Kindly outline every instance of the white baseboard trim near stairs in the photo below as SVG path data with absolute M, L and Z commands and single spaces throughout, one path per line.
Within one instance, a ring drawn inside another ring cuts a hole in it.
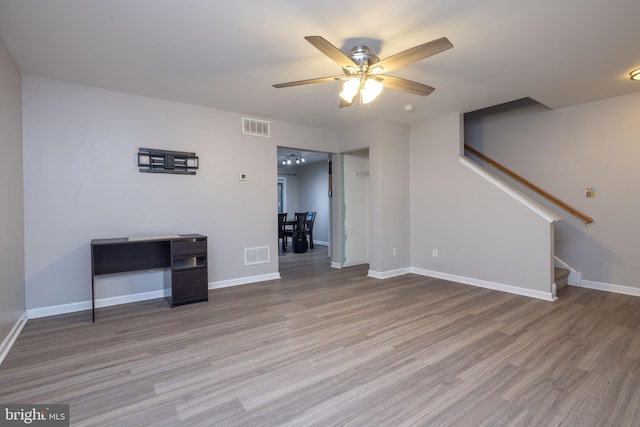
M 569 283 L 570 285 L 575 286 L 591 289 L 615 293 L 634 296 L 640 297 L 640 288 L 631 287 L 622 285 L 611 284 L 602 282 L 593 281 L 582 279 L 579 284 L 575 284 Z
M 16 322 L 7 336 L 0 345 L 0 366 L 8 354 L 15 341 L 26 323 L 28 319 L 26 311 Z
M 495 282 L 488 281 L 472 278 L 434 271 L 430 270 L 411 267 L 409 272 L 421 275 L 455 282 L 504 292 L 530 297 L 547 301 L 553 301 L 558 298 L 551 292 L 538 291 Z

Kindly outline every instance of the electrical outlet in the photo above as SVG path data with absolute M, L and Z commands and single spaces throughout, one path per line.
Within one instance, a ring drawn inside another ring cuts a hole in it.
M 392 251 L 392 253 L 394 256 L 397 255 L 397 248 L 393 248 Z
M 433 249 L 432 253 L 433 257 L 437 257 L 439 256 L 438 251 L 438 249 Z

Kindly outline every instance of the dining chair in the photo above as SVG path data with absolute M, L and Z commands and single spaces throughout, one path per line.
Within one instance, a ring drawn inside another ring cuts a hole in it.
M 286 225 L 285 227 L 286 221 L 287 213 L 278 213 L 278 240 L 282 239 L 282 253 L 286 253 L 286 243 L 287 238 L 286 231 Z
M 294 214 L 294 224 L 293 231 L 304 231 L 305 229 L 305 225 L 307 214 L 307 212 L 297 212 L 295 213 Z
M 293 221 L 285 221 L 284 238 L 285 243 L 287 239 L 290 236 L 293 242 L 295 234 L 299 231 L 305 232 L 305 231 L 306 212 L 295 212 Z
M 314 249 L 313 238 L 313 227 L 316 215 L 315 211 L 311 212 L 306 212 L 304 227 L 304 229 L 305 233 L 309 235 L 309 245 L 310 249 Z

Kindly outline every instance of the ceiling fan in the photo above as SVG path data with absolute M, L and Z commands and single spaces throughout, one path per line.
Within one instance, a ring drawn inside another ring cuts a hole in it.
M 340 107 L 347 107 L 351 105 L 358 94 L 360 94 L 362 104 L 369 103 L 379 95 L 383 87 L 408 93 L 425 96 L 433 92 L 435 88 L 416 82 L 396 77 L 386 75 L 385 73 L 418 61 L 442 52 L 453 47 L 450 41 L 444 37 L 416 46 L 381 60 L 375 55 L 369 52 L 369 47 L 362 45 L 355 46 L 351 51 L 351 56 L 348 56 L 321 36 L 305 36 L 306 40 L 329 58 L 342 67 L 343 75 L 316 78 L 272 85 L 276 88 L 280 88 L 340 80 L 344 81 L 343 90 L 340 94 Z

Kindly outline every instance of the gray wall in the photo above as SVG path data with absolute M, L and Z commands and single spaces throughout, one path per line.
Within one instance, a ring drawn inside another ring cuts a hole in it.
M 605 289 L 612 285 L 639 289 L 640 265 L 638 261 L 638 243 L 640 239 L 640 229 L 637 224 L 640 201 L 635 190 L 640 181 L 640 169 L 637 165 L 640 154 L 640 121 L 637 116 L 640 109 L 640 94 L 634 94 L 551 111 L 541 107 L 530 107 L 474 119 L 467 124 L 467 142 L 540 187 L 595 219 L 587 228 L 580 220 L 551 205 L 564 219 L 556 225 L 556 255 L 581 274 L 586 284 Z M 585 198 L 585 188 L 596 186 L 596 198 Z
M 242 136 L 238 114 L 25 76 L 23 80 L 24 136 L 24 218 L 26 263 L 24 273 L 13 265 L 8 270 L 11 282 L 26 280 L 27 309 L 64 305 L 71 311 L 85 306 L 89 298 L 89 241 L 93 238 L 191 232 L 199 232 L 210 236 L 210 281 L 214 283 L 269 277 L 277 273 L 277 236 L 273 221 L 277 168 L 275 162 L 264 162 L 264 158 L 276 159 L 276 146 L 294 146 L 333 153 L 369 148 L 370 272 L 379 276 L 417 270 L 510 285 L 548 294 L 550 285 L 553 230 L 550 224 L 457 161 L 462 137 L 460 116 L 456 114 L 413 126 L 382 121 L 331 131 L 273 122 L 271 139 Z M 615 224 L 626 224 L 638 207 L 621 188 L 638 180 L 631 167 L 638 131 L 631 112 L 639 106 L 638 96 L 629 96 L 554 112 L 542 112 L 510 119 L 494 128 L 483 123 L 481 135 L 505 141 L 517 134 L 537 134 L 536 142 L 561 146 L 560 151 L 574 152 L 582 149 L 583 157 L 571 167 L 589 169 L 593 174 L 574 180 L 578 186 L 595 185 L 599 194 L 585 211 L 595 217 L 599 228 L 589 227 L 588 252 L 584 266 L 574 262 L 591 279 L 627 284 L 622 275 L 635 270 L 628 260 L 637 239 L 634 227 L 615 228 L 613 220 L 604 221 L 608 206 L 619 206 Z M 194 177 L 140 174 L 135 166 L 135 154 L 139 146 L 194 151 L 201 156 L 201 168 Z M 162 282 L 150 272 L 100 278 L 98 296 L 103 298 L 158 290 Z M 3 101 L 2 117 L 9 113 L 8 139 L 10 148 L 20 147 L 20 108 Z M 272 262 L 252 267 L 243 265 L 243 248 L 269 245 Z M 21 242 L 21 208 L 5 206 L 12 236 L 0 242 Z M 334 196 L 331 209 L 335 218 L 342 218 L 344 207 L 334 201 L 341 197 L 339 156 L 334 156 Z M 2 181 L 2 191 L 15 199 L 21 199 L 19 169 Z M 19 99 L 19 75 L 6 57 L 2 66 L 10 65 L 8 94 Z M 21 298 L 22 288 L 3 282 L 1 291 L 17 301 Z M 338 224 L 333 224 L 332 239 L 344 235 Z M 568 147 L 558 141 L 586 141 L 590 143 Z M 339 246 L 332 255 L 333 262 L 344 257 Z M 18 266 L 22 264 L 22 251 L 12 251 Z M 248 173 L 248 181 L 237 179 L 240 172 Z M 613 194 L 619 194 L 618 203 L 610 205 Z M 435 247 L 440 251 L 437 259 L 430 254 Z M 614 150 L 601 149 L 603 140 Z M 621 241 L 620 245 L 610 244 L 611 237 Z M 611 172 L 617 167 L 625 173 Z M 561 228 L 559 234 L 572 233 Z
M 0 148 L 2 152 L 3 165 L 0 169 L 0 344 L 4 341 L 18 320 L 25 314 L 24 271 L 24 233 L 23 210 L 23 173 L 21 76 L 14 62 L 0 38 Z
M 370 220 L 369 185 L 369 155 L 367 149 L 343 154 L 342 162 L 343 176 L 342 187 L 344 194 L 342 200 L 344 212 L 343 220 L 344 233 L 342 241 L 344 253 L 343 266 L 349 266 L 369 263 L 370 239 Z
M 328 185 L 328 162 L 317 162 L 298 167 L 298 207 L 302 212 L 307 211 L 316 211 L 316 218 L 314 224 L 314 240 L 326 244 L 329 242 L 329 208 Z
M 298 211 L 298 166 L 278 166 L 278 178 L 282 177 L 285 181 L 284 195 L 284 211 L 288 214 L 288 218 L 293 218 L 294 213 Z
M 369 148 L 369 203 L 370 209 L 369 254 L 370 274 L 377 277 L 382 277 L 395 271 L 409 268 L 409 126 L 386 121 L 378 121 L 339 130 L 340 152 L 349 152 L 365 148 Z M 334 215 L 338 218 L 342 218 L 344 206 L 334 206 Z M 333 234 L 339 237 L 345 232 L 339 228 L 337 223 Z M 334 164 L 334 175 L 341 172 L 341 165 Z M 341 253 L 333 257 L 334 262 L 340 262 Z M 340 195 L 334 191 L 334 200 L 340 200 Z M 340 182 L 340 176 L 336 175 L 336 182 Z M 396 255 L 393 255 L 393 248 L 396 248 Z
M 183 104 L 25 76 L 23 80 L 24 121 L 25 183 L 26 300 L 28 309 L 60 305 L 62 311 L 85 308 L 90 296 L 90 239 L 99 238 L 198 232 L 209 236 L 209 281 L 216 285 L 244 279 L 269 278 L 278 273 L 277 230 L 275 226 L 277 165 L 275 161 L 277 146 L 296 146 L 331 152 L 337 151 L 334 132 L 272 121 L 271 139 L 241 135 L 241 115 Z M 195 176 L 186 176 L 140 173 L 135 165 L 138 147 L 194 151 L 200 156 L 200 169 Z M 96 295 L 101 298 L 156 291 L 162 288 L 162 281 L 151 272 L 99 277 Z M 270 246 L 270 263 L 251 266 L 244 266 L 244 247 Z M 248 175 L 247 181 L 239 181 L 241 171 Z
M 372 228 L 372 249 L 370 254 L 374 271 L 387 272 L 405 268 L 410 265 L 410 143 L 409 125 L 381 121 L 376 124 L 376 138 L 370 153 L 372 212 L 371 218 Z
M 469 280 L 481 286 L 485 281 L 494 288 L 514 287 L 529 290 L 531 295 L 547 298 L 552 296 L 552 268 L 553 224 L 501 190 L 490 182 L 480 178 L 477 174 L 459 161 L 462 139 L 462 120 L 458 113 L 411 127 L 411 180 L 411 266 L 415 269 L 461 281 Z M 433 257 L 433 249 L 438 249 L 438 257 Z

